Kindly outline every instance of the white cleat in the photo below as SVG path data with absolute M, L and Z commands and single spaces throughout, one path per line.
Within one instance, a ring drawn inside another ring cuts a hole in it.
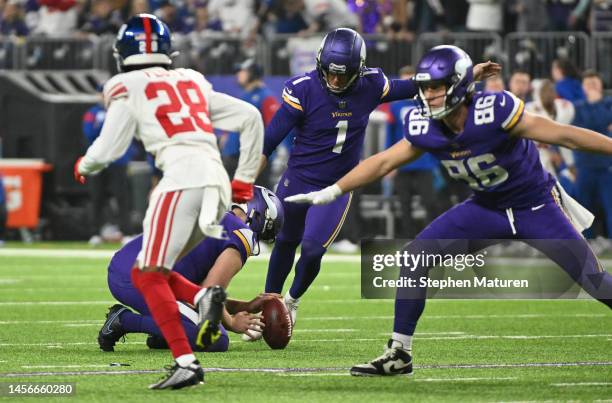
M 287 292 L 283 300 L 284 303 L 290 315 L 292 324 L 292 328 L 294 326 L 296 322 L 297 312 L 299 304 L 299 298 L 295 299 L 290 296 L 289 292 Z

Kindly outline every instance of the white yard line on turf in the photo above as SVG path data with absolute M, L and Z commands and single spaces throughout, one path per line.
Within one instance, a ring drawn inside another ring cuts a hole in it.
M 112 257 L 116 251 L 112 250 L 65 249 L 47 249 L 25 248 L 2 248 L 0 251 L 0 257 L 34 257 L 47 258 L 51 257 L 66 258 L 108 259 Z M 522 266 L 537 266 L 551 262 L 547 259 L 543 258 L 504 258 L 492 257 L 487 260 L 488 263 L 502 265 L 512 265 L 519 264 Z M 340 262 L 361 263 L 361 255 L 343 255 L 330 253 L 324 256 L 324 262 Z M 269 261 L 270 254 L 264 254 L 248 258 L 252 261 Z M 605 265 L 612 265 L 612 259 L 602 259 L 601 262 Z M 295 256 L 299 259 L 299 253 Z
M 562 387 L 569 387 L 590 386 L 612 386 L 612 382 L 576 382 L 574 383 L 554 383 L 550 384 L 553 386 Z
M 422 341 L 453 340 L 476 339 L 509 339 L 536 340 L 544 338 L 566 339 L 575 338 L 606 338 L 610 336 L 609 334 L 589 334 L 567 335 L 475 335 L 453 336 L 437 337 L 419 336 L 417 333 L 417 340 Z M 61 348 L 65 346 L 90 345 L 97 345 L 97 342 L 50 342 L 46 343 L 0 343 L 0 347 L 36 346 L 54 348 Z M 292 343 L 310 343 L 333 342 L 359 341 L 361 342 L 380 341 L 384 338 L 357 338 L 351 337 L 350 339 L 344 338 L 327 338 L 305 339 L 300 338 L 292 339 Z M 125 342 L 124 344 L 144 344 L 141 342 Z M 389 336 L 385 333 L 381 333 L 381 336 Z
M 93 364 L 75 365 L 71 364 L 69 365 L 22 365 L 21 368 L 32 369 L 40 369 L 63 368 L 70 368 L 74 369 L 79 368 L 98 368 L 109 367 L 112 365 L 106 364 Z
M 586 317 L 590 318 L 607 317 L 610 315 L 604 314 L 521 314 L 492 315 L 427 315 L 423 316 L 423 320 L 430 319 L 499 319 L 497 318 L 506 319 L 510 318 L 523 319 L 538 318 L 561 317 Z M 328 321 L 351 320 L 387 320 L 395 318 L 390 315 L 363 316 L 357 315 L 355 316 L 321 316 L 301 317 L 300 321 Z
M 588 338 L 609 337 L 609 334 L 593 334 L 571 335 L 471 335 L 463 335 L 443 337 L 419 337 L 418 340 L 453 340 L 476 339 L 515 339 L 526 340 L 546 338 Z M 389 333 L 379 333 L 380 336 L 389 336 Z
M 452 364 L 415 366 L 416 369 L 477 369 L 500 368 L 539 368 L 544 367 L 549 368 L 599 366 L 612 366 L 612 362 L 560 362 L 556 363 L 525 363 L 503 364 Z M 41 376 L 71 376 L 94 375 L 130 375 L 158 373 L 165 371 L 161 370 L 127 370 L 75 371 L 33 372 L 5 373 L 0 373 L 0 378 L 40 377 Z M 330 367 L 319 367 L 317 368 L 203 368 L 207 372 L 234 372 L 241 373 L 248 372 L 297 374 L 304 373 L 339 373 L 339 371 L 348 371 L 348 368 Z M 426 383 L 428 379 L 440 379 L 445 381 L 451 378 L 422 378 Z M 454 379 L 473 380 L 478 380 L 478 378 L 456 378 Z M 420 378 L 414 378 L 415 381 Z

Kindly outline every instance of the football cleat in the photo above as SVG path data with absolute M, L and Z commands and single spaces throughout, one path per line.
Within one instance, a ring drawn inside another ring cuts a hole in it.
M 289 294 L 288 292 L 284 297 L 283 301 L 289 313 L 291 318 L 292 326 L 295 325 L 299 303 L 299 298 L 297 299 L 292 298 Z
M 184 387 L 197 385 L 204 383 L 204 372 L 200 365 L 199 361 L 197 360 L 183 368 L 177 362 L 172 366 L 165 367 L 168 371 L 167 375 L 158 382 L 149 386 L 149 389 L 179 389 Z
M 387 344 L 384 354 L 367 363 L 353 366 L 350 371 L 351 375 L 356 376 L 382 376 L 405 375 L 409 375 L 413 372 L 412 358 L 409 351 L 404 349 L 402 344 L 398 341 L 390 339 Z
M 224 289 L 220 286 L 212 286 L 207 289 L 197 303 L 199 329 L 196 341 L 196 345 L 202 348 L 206 348 L 217 341 L 221 335 L 220 324 L 224 308 L 227 295 Z
M 116 342 L 126 334 L 126 332 L 121 325 L 120 318 L 121 313 L 129 310 L 128 308 L 120 304 L 116 304 L 109 308 L 109 311 L 106 315 L 106 320 L 99 332 L 98 337 L 98 341 L 100 349 L 107 352 L 113 352 Z

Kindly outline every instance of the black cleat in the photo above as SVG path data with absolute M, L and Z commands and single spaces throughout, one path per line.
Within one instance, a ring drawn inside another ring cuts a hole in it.
M 168 374 L 158 382 L 149 386 L 149 389 L 175 389 L 202 384 L 204 381 L 204 372 L 200 365 L 199 361 L 197 360 L 185 367 L 180 367 L 177 362 L 172 366 L 166 367 Z
M 227 295 L 224 289 L 220 286 L 209 287 L 197 303 L 199 326 L 199 331 L 196 340 L 196 345 L 202 348 L 206 348 L 215 343 L 221 335 L 220 324 Z
M 413 370 L 412 359 L 410 353 L 404 349 L 401 343 L 395 340 L 390 339 L 387 344 L 384 354 L 367 363 L 353 366 L 350 371 L 351 375 L 356 376 L 383 376 L 406 375 L 410 375 Z
M 120 304 L 116 304 L 109 308 L 109 311 L 106 315 L 106 320 L 98 334 L 98 341 L 100 349 L 107 352 L 113 352 L 116 342 L 126 334 L 126 333 L 121 324 L 119 316 L 123 311 L 129 311 L 128 308 Z
M 146 340 L 146 344 L 149 349 L 169 349 L 169 347 L 165 339 L 161 336 L 153 335 L 149 335 Z

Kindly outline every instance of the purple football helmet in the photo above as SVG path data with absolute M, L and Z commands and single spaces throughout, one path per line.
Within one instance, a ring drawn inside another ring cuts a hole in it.
M 327 34 L 320 45 L 316 59 L 317 69 L 321 78 L 328 90 L 336 94 L 345 92 L 351 87 L 362 74 L 365 66 L 366 52 L 366 47 L 363 39 L 356 31 L 346 28 L 338 28 Z M 331 86 L 326 78 L 329 73 L 348 76 L 347 82 L 342 88 Z
M 253 197 L 246 205 L 246 212 L 247 218 L 246 223 L 257 235 L 259 240 L 272 243 L 276 236 L 280 231 L 283 225 L 284 219 L 284 213 L 281 201 L 278 198 L 271 190 L 261 186 L 254 186 L 254 193 Z
M 450 113 L 465 100 L 468 95 L 474 91 L 473 64 L 468 54 L 458 47 L 445 45 L 435 47 L 426 52 L 417 65 L 415 79 L 419 87 L 418 99 L 421 105 L 422 113 L 425 118 L 442 119 Z M 446 86 L 444 105 L 435 109 L 430 106 L 424 94 L 424 87 L 433 84 L 442 84 Z

